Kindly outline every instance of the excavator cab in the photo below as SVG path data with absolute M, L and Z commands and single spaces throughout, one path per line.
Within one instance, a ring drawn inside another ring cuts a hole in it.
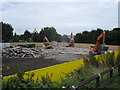
M 43 40 L 43 44 L 46 49 L 50 49 L 53 48 L 49 41 L 47 37 L 45 36 Z
M 105 38 L 106 34 L 107 33 L 103 32 L 98 36 L 95 46 L 91 46 L 90 49 L 89 55 L 92 56 L 100 54 L 104 54 L 106 51 L 107 53 L 108 47 L 109 46 L 105 44 Z M 102 38 L 102 44 L 100 43 L 101 41 Z

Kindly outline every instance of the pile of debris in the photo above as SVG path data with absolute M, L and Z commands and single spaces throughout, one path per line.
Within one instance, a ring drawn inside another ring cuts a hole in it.
M 5 58 L 35 58 L 40 57 L 38 56 L 42 54 L 39 54 L 43 51 L 39 48 L 25 48 L 21 47 L 17 46 L 19 47 L 9 48 L 4 48 L 2 51 L 2 57 Z
M 61 46 L 55 48 L 55 53 L 58 53 L 56 52 L 63 54 L 70 54 L 81 55 L 85 54 L 83 55 L 88 55 L 90 50 L 88 48 L 84 48 L 72 47 L 59 47 Z
M 51 44 L 53 47 L 58 47 L 58 42 L 54 41 L 52 41 Z

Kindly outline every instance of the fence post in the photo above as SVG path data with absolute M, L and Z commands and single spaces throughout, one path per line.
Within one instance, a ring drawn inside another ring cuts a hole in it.
M 98 73 L 98 77 L 96 79 L 96 88 L 100 86 L 101 81 L 101 77 L 100 73 Z
M 72 86 L 71 90 L 76 90 L 76 87 L 74 86 Z
M 110 78 L 114 77 L 113 76 L 113 73 L 114 69 L 112 66 L 112 69 L 110 71 Z

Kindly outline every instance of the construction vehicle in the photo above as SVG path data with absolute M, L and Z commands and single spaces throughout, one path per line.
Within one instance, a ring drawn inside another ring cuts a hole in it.
M 71 31 L 70 37 L 70 41 L 66 47 L 74 47 L 74 38 L 72 33 Z
M 47 37 L 45 36 L 43 40 L 43 44 L 46 49 L 50 49 L 53 48 L 49 41 Z
M 89 55 L 92 56 L 100 54 L 105 54 L 103 53 L 107 52 L 108 48 L 108 44 L 107 46 L 105 43 L 106 32 L 102 32 L 97 38 L 97 40 L 95 46 L 91 46 L 90 48 L 90 52 Z M 100 44 L 101 40 L 102 38 L 102 44 Z

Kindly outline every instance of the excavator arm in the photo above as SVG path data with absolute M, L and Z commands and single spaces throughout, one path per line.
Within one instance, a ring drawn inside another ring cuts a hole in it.
M 45 36 L 43 40 L 43 42 L 48 42 L 49 44 L 49 41 L 47 37 Z
M 106 33 L 104 32 L 102 32 L 98 37 L 94 48 L 93 51 L 99 51 L 101 47 L 100 46 L 100 41 L 102 38 L 102 44 L 105 44 L 105 39 Z
M 103 32 L 98 36 L 95 46 L 91 46 L 90 51 L 91 52 L 99 54 L 99 53 L 103 53 L 108 50 L 108 45 L 105 45 L 105 40 L 106 34 L 107 33 Z M 101 46 L 100 42 L 102 38 L 102 44 Z
M 103 38 L 102 41 L 102 43 L 105 43 L 105 39 L 106 33 L 104 32 L 102 33 L 98 36 L 97 41 L 101 42 L 100 41 L 102 37 Z
M 45 36 L 43 40 L 43 44 L 44 44 L 46 49 L 53 48 L 49 41 L 47 37 Z

